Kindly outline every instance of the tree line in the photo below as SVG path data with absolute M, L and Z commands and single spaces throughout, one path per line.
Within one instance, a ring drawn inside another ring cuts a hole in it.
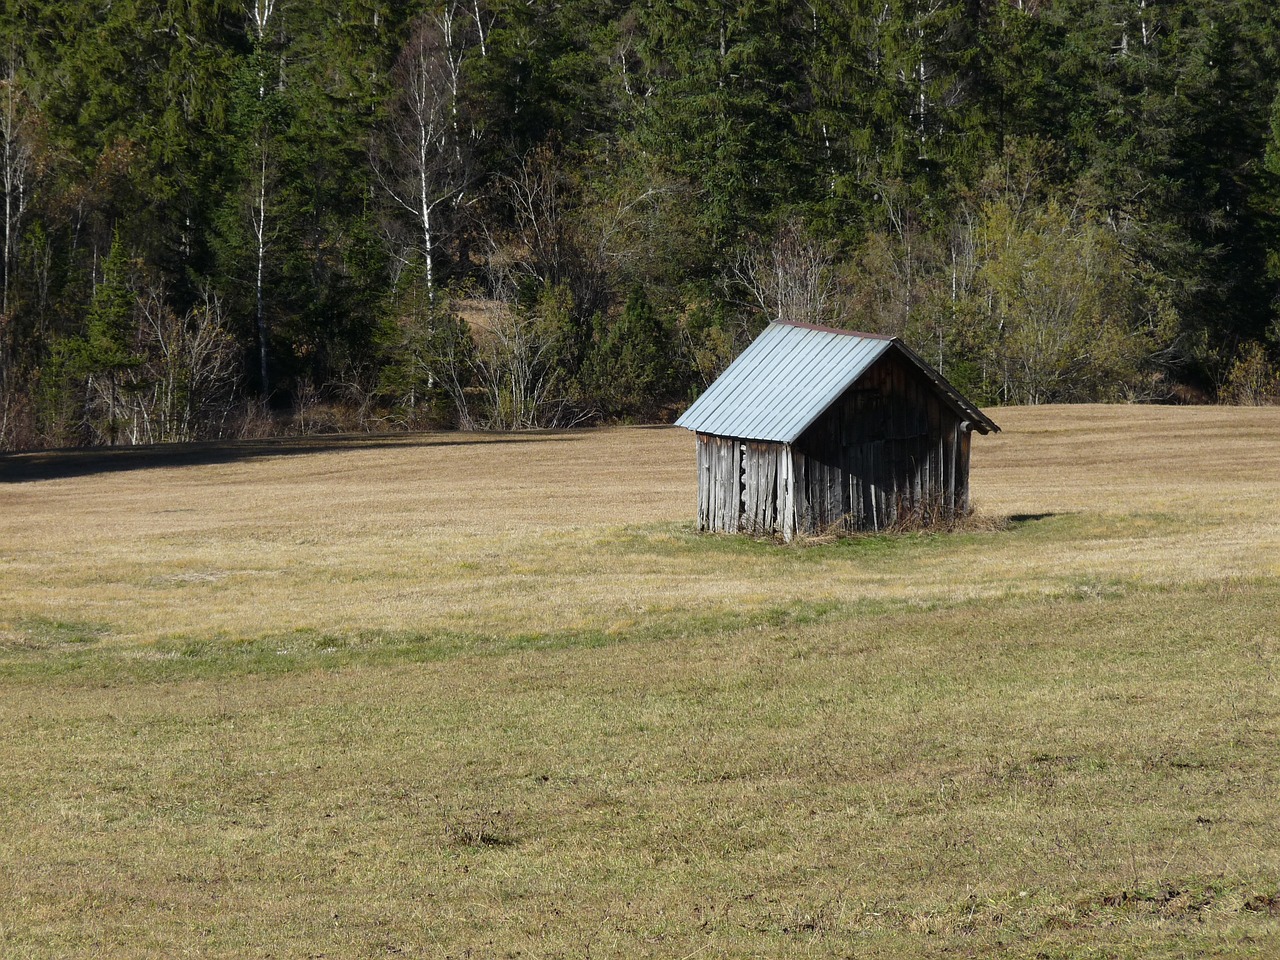
M 1280 262 L 1280 105 L 1276 84 L 1280 13 L 1266 0 L 491 0 L 5 0 L 0 30 L 0 447 L 166 441 L 294 429 L 452 425 L 509 428 L 664 417 L 706 385 L 772 317 L 898 334 L 977 401 L 1010 403 L 1169 398 L 1261 402 L 1276 398 Z

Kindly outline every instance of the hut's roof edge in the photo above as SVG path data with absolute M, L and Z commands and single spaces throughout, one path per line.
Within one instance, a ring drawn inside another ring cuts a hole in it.
M 747 347 L 675 423 L 694 432 L 758 441 L 792 443 L 883 355 L 891 349 L 899 350 L 936 388 L 941 397 L 980 432 L 999 431 L 999 427 L 946 381 L 942 376 L 896 337 L 861 333 L 793 321 L 774 321 Z

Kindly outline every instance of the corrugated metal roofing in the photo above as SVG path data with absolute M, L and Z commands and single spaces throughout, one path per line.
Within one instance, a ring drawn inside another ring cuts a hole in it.
M 962 415 L 971 420 L 982 431 L 999 428 L 962 397 L 931 368 L 896 339 L 786 322 L 773 322 L 676 421 L 677 425 L 697 432 L 752 440 L 792 443 L 876 361 L 889 349 L 899 349 L 933 381 Z

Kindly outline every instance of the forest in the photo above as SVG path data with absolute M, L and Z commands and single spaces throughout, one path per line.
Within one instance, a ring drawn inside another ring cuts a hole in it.
M 978 402 L 1012 404 L 1088 401 L 1273 403 L 1280 394 L 1280 72 L 1280 10 L 1266 0 L 420 0 L 6 0 L 0 18 L 0 449 L 158 442 L 335 430 L 504 429 L 665 420 L 706 386 L 772 317 L 896 334 Z

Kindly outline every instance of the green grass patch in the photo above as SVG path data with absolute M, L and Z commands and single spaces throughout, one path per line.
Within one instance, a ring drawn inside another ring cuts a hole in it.
M 37 616 L 20 618 L 7 623 L 0 620 L 0 658 L 8 651 L 61 651 L 68 647 L 94 644 L 112 632 L 111 624 L 74 620 L 63 620 Z
M 295 944 L 336 957 L 426 951 L 443 942 L 454 952 L 592 956 L 874 956 L 878 957 L 1251 955 L 1278 935 L 1274 787 L 1280 776 L 1280 643 L 1273 628 L 1280 583 L 1268 581 L 942 605 L 809 605 L 621 632 L 483 637 L 300 631 L 245 640 L 170 641 L 152 668 L 105 646 L 76 653 L 97 660 L 49 685 L 4 677 L 1 810 L 9 826 L 0 853 L 14 867 L 0 878 L 0 945 L 7 956 L 169 953 L 291 953 Z

